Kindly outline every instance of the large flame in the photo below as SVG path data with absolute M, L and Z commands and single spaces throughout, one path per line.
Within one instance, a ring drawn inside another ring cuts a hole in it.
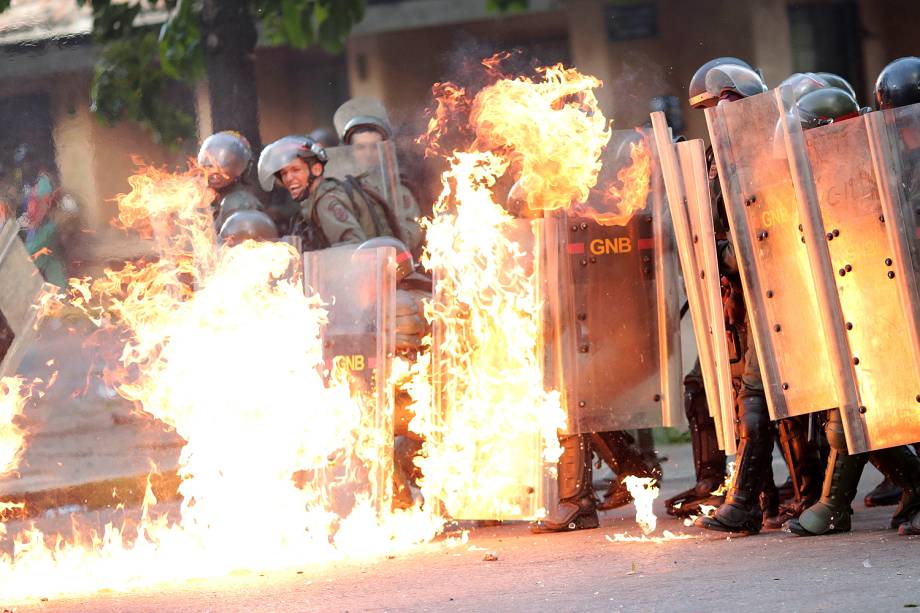
M 439 299 L 427 313 L 435 329 L 434 368 L 439 400 L 417 410 L 411 429 L 428 437 L 422 456 L 416 460 L 424 476 L 420 487 L 427 500 L 440 500 L 454 518 L 536 518 L 544 513 L 541 499 L 544 463 L 554 463 L 560 452 L 556 431 L 566 424 L 558 393 L 545 388 L 542 366 L 541 307 L 532 255 L 526 246 L 530 227 L 515 220 L 496 203 L 491 192 L 497 177 L 503 173 L 508 162 L 489 152 L 455 154 L 433 220 L 427 227 L 428 247 L 423 261 L 436 275 Z
M 438 529 L 438 519 L 419 510 L 392 512 L 388 506 L 391 475 L 368 469 L 392 450 L 392 432 L 380 433 L 363 397 L 352 393 L 347 381 L 325 376 L 321 334 L 331 296 L 305 295 L 298 271 L 299 256 L 287 244 L 247 242 L 237 247 L 216 249 L 202 173 L 196 171 L 177 175 L 149 168 L 131 179 L 132 191 L 119 199 L 119 220 L 125 227 L 140 228 L 156 241 L 160 256 L 108 271 L 98 280 L 74 280 L 71 299 L 102 327 L 116 330 L 126 340 L 120 358 L 106 373 L 118 393 L 175 429 L 187 441 L 180 456 L 181 506 L 178 518 L 154 512 L 149 490 L 141 521 L 127 529 L 109 524 L 103 534 L 80 533 L 61 540 L 30 529 L 15 535 L 15 553 L 0 558 L 0 600 L 13 601 L 30 597 L 93 592 L 104 588 L 121 590 L 162 581 L 224 574 L 234 570 L 276 568 L 348 555 L 374 555 L 430 539 Z
M 105 365 L 106 382 L 141 410 L 171 426 L 186 442 L 180 457 L 181 501 L 178 515 L 167 516 L 148 489 L 141 518 L 129 524 L 60 537 L 29 528 L 15 535 L 14 553 L 0 555 L 0 597 L 5 603 L 35 597 L 120 590 L 172 580 L 219 575 L 238 570 L 286 567 L 314 560 L 380 554 L 432 538 L 440 528 L 439 509 L 461 518 L 537 518 L 544 514 L 542 483 L 560 454 L 556 431 L 566 425 L 558 391 L 546 388 L 539 257 L 534 256 L 541 226 L 508 213 L 506 195 L 515 183 L 530 213 L 588 205 L 601 223 L 626 223 L 629 211 L 643 207 L 648 187 L 648 147 L 641 143 L 631 149 L 631 165 L 617 173 L 618 186 L 596 187 L 611 129 L 593 96 L 599 80 L 560 66 L 543 69 L 537 78 L 501 78 L 495 58 L 485 63 L 492 82 L 474 95 L 450 83 L 438 86 L 439 106 L 429 128 L 427 152 L 445 155 L 448 164 L 423 260 L 438 279 L 438 298 L 425 308 L 433 327 L 432 348 L 411 367 L 410 390 L 415 401 L 411 430 L 427 437 L 418 463 L 425 506 L 394 512 L 390 506 L 391 475 L 374 469 L 391 461 L 393 434 L 373 412 L 378 409 L 343 372 L 327 372 L 322 337 L 332 296 L 304 294 L 297 254 L 285 244 L 246 244 L 220 249 L 215 243 L 206 177 L 199 168 L 183 174 L 147 168 L 130 179 L 131 192 L 118 198 L 118 225 L 151 240 L 156 255 L 106 271 L 101 277 L 72 280 L 67 302 L 85 312 L 102 332 L 123 342 L 122 352 Z M 0 398 L 0 407 L 21 410 L 21 389 Z M 20 453 L 22 435 L 13 431 L 9 463 Z M 44 298 L 42 309 L 49 313 L 61 307 Z M 601 207 L 591 204 L 592 191 L 606 199 Z M 14 423 L 5 413 L 0 424 Z

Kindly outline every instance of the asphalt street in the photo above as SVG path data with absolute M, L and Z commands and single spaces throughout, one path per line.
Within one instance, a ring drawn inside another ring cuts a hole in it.
M 472 529 L 467 544 L 451 547 L 436 541 L 395 557 L 310 565 L 272 573 L 247 572 L 220 579 L 163 585 L 144 591 L 125 594 L 106 593 L 80 599 L 55 599 L 14 608 L 18 611 L 127 611 L 466 611 L 708 611 L 720 609 L 752 611 L 898 611 L 920 606 L 920 570 L 916 548 L 920 537 L 901 537 L 886 528 L 892 508 L 865 509 L 861 496 L 879 480 L 874 470 L 864 474 L 852 533 L 807 539 L 778 531 L 748 537 L 733 537 L 701 531 L 664 516 L 661 500 L 689 484 L 687 446 L 669 447 L 664 490 L 656 505 L 660 528 L 691 535 L 694 539 L 665 542 L 611 542 L 616 533 L 638 534 L 631 506 L 604 514 L 600 529 L 563 534 L 532 535 L 522 523 Z M 258 517 L 254 515 L 252 529 L 258 529 Z

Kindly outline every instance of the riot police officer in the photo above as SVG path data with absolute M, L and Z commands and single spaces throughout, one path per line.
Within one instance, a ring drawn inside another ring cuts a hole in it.
M 240 133 L 233 131 L 221 131 L 211 135 L 202 142 L 197 159 L 198 165 L 206 171 L 209 188 L 216 194 L 211 206 L 218 232 L 226 220 L 235 210 L 262 210 L 262 205 L 255 192 L 246 182 L 246 177 L 251 167 L 253 157 L 251 147 L 247 139 Z M 225 200 L 229 205 L 227 212 L 223 210 Z
M 305 250 L 314 250 L 342 244 L 358 244 L 376 236 L 398 236 L 398 229 L 394 229 L 381 203 L 337 180 L 324 177 L 325 166 L 328 159 L 325 150 L 309 137 L 293 135 L 282 138 L 266 147 L 260 156 L 258 166 L 259 181 L 265 191 L 271 191 L 276 184 L 282 185 L 293 200 L 300 204 L 300 217 L 294 230 L 303 236 Z
M 849 531 L 851 525 L 852 503 L 861 474 L 868 460 L 890 481 L 900 487 L 901 494 L 897 508 L 891 522 L 891 528 L 898 528 L 901 534 L 920 534 L 920 460 L 905 445 L 861 454 L 848 454 L 840 410 L 828 411 L 826 432 L 831 451 L 820 500 L 802 513 L 798 519 L 789 520 L 787 527 L 794 535 L 807 536 Z M 915 62 L 897 60 L 882 71 L 876 84 L 876 97 L 879 108 L 884 109 L 920 101 L 920 59 Z M 839 90 L 833 89 L 804 96 L 798 103 L 804 126 L 808 128 L 856 116 L 859 107 L 849 94 Z
M 768 516 L 768 527 L 779 527 L 786 515 L 794 515 L 817 496 L 820 479 L 820 462 L 816 445 L 807 443 L 806 424 L 800 419 L 786 420 L 780 429 L 780 440 L 792 474 L 796 475 L 798 506 L 783 509 L 784 515 L 779 515 L 778 497 L 772 475 L 771 456 L 775 432 L 769 417 L 764 389 L 755 347 L 748 328 L 744 333 L 747 342 L 744 351 L 744 366 L 737 398 L 737 418 L 739 438 L 735 472 L 724 502 L 713 515 L 698 518 L 697 525 L 712 530 L 751 534 L 759 532 L 764 523 L 764 515 Z M 699 109 L 730 102 L 765 92 L 766 85 L 758 74 L 735 58 L 718 58 L 702 66 L 691 81 L 691 103 Z M 726 314 L 728 320 L 744 326 L 745 318 L 736 262 L 730 241 L 721 241 L 718 246 L 721 274 L 735 281 L 727 306 L 733 307 Z M 712 182 L 711 189 L 715 211 L 723 209 L 720 186 Z M 715 167 L 711 166 L 710 180 L 717 178 Z
M 378 154 L 377 143 L 393 139 L 393 129 L 385 107 L 377 100 L 369 98 L 353 98 L 342 104 L 334 114 L 333 122 L 343 144 L 353 147 L 357 164 L 363 172 L 355 178 L 371 198 L 383 200 L 379 195 L 385 192 L 380 175 L 370 171 L 378 164 L 377 158 Z M 421 214 L 417 199 L 406 178 L 400 176 L 393 214 L 406 244 L 412 253 L 420 253 L 422 239 L 422 233 L 418 220 Z

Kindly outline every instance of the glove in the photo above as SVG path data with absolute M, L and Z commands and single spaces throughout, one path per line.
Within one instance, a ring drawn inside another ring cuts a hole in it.
M 406 351 L 420 351 L 422 338 L 428 333 L 429 327 L 423 315 L 423 299 L 431 296 L 425 292 L 418 290 L 408 290 L 396 289 L 395 323 L 396 349 Z

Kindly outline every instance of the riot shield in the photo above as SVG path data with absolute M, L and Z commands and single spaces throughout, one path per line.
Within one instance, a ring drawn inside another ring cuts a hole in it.
M 898 125 L 900 113 L 909 123 L 917 108 L 876 113 L 804 131 L 794 114 L 786 129 L 792 155 L 800 159 L 808 182 L 797 186 L 799 201 L 816 199 L 826 235 L 821 242 L 829 254 L 841 317 L 834 322 L 845 333 L 848 349 L 848 360 L 857 395 L 857 403 L 841 403 L 848 448 L 854 453 L 920 441 L 920 375 L 917 338 L 920 308 L 917 291 L 917 260 L 910 243 L 916 243 L 915 204 L 911 204 L 910 156 Z
M 772 91 L 705 110 L 745 296 L 748 324 L 752 331 L 772 419 L 777 419 L 853 404 L 852 379 L 846 369 L 846 341 L 830 313 L 834 310 L 833 285 L 825 246 L 816 244 L 824 232 L 814 203 L 797 200 L 794 179 L 799 169 L 789 155 L 782 127 L 790 121 L 779 91 Z
M 554 463 L 544 459 L 546 427 L 538 422 L 545 411 L 538 399 L 544 396 L 542 322 L 539 278 L 542 262 L 535 252 L 543 222 L 517 219 L 503 228 L 499 241 L 507 245 L 490 253 L 489 270 L 509 271 L 506 279 L 524 273 L 526 279 L 509 283 L 514 288 L 523 288 L 529 296 L 494 296 L 506 288 L 488 287 L 472 296 L 465 294 L 468 277 L 459 279 L 435 264 L 432 271 L 434 283 L 431 365 L 434 410 L 431 431 L 426 436 L 427 459 L 439 468 L 436 472 L 423 465 L 427 504 L 437 505 L 441 514 L 457 519 L 531 520 L 540 518 L 555 502 Z M 535 325 L 517 327 L 515 315 L 509 323 L 493 318 L 493 311 L 527 309 L 526 304 L 534 309 L 522 311 Z M 486 304 L 470 304 L 481 298 Z M 509 301 L 522 305 L 508 308 Z M 493 306 L 500 301 L 506 306 L 501 308 Z M 514 335 L 524 329 L 523 337 Z
M 14 374 L 35 335 L 35 327 L 38 311 L 35 306 L 44 284 L 43 277 L 30 258 L 18 236 L 18 225 L 12 221 L 8 221 L 0 227 L 0 377 Z
M 346 382 L 353 398 L 359 398 L 363 413 L 360 449 L 350 449 L 330 470 L 336 471 L 340 481 L 350 480 L 349 491 L 342 494 L 347 500 L 336 502 L 347 506 L 357 494 L 368 496 L 379 512 L 389 509 L 392 497 L 394 388 L 390 383 L 393 358 L 395 354 L 395 328 L 394 323 L 396 280 L 395 250 L 389 247 L 357 250 L 352 245 L 304 253 L 304 285 L 308 294 L 314 291 L 328 304 L 328 321 L 322 332 L 325 365 L 328 378 L 340 382 Z M 362 467 L 356 472 L 348 468 L 349 464 Z M 340 509 L 343 517 L 348 509 Z
M 551 332 L 551 351 L 555 386 L 562 391 L 568 418 L 568 433 L 583 433 L 674 425 L 681 420 L 681 361 L 676 250 L 652 133 L 630 131 L 615 131 L 606 150 L 601 176 L 586 205 L 546 215 L 544 242 L 546 290 Z M 635 163 L 633 150 L 643 146 L 649 170 L 642 186 L 640 209 L 608 226 L 611 208 L 605 199 L 604 186 L 625 176 L 624 171 Z
M 673 143 L 663 113 L 652 113 L 652 119 L 680 259 L 710 414 L 715 421 L 720 447 L 730 454 L 735 452 L 734 394 L 730 361 L 722 307 L 720 278 L 717 258 L 713 217 L 704 147 L 701 140 Z

